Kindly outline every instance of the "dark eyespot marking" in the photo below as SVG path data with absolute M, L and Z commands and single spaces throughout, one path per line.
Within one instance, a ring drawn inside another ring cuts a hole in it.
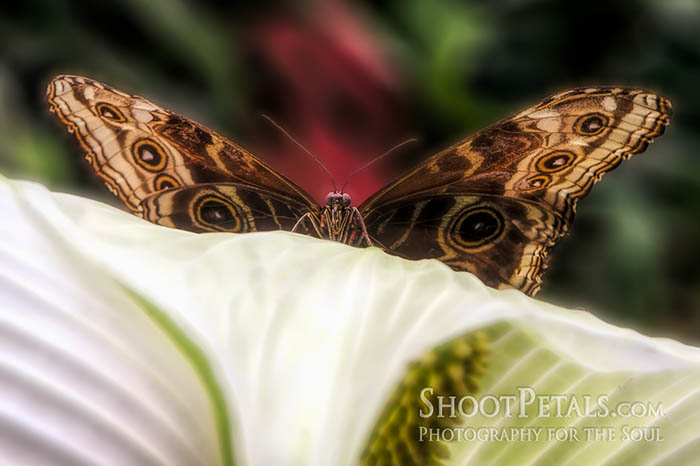
M 523 130 L 522 129 L 517 123 L 513 121 L 509 121 L 504 123 L 500 125 L 500 129 L 504 131 L 509 132 L 519 133 Z
M 607 127 L 609 120 L 607 116 L 599 113 L 590 113 L 582 116 L 578 118 L 574 125 L 574 131 L 579 134 L 587 136 L 593 136 L 602 133 Z
M 207 147 L 213 144 L 214 138 L 211 133 L 193 122 L 182 118 L 175 115 L 171 115 L 165 124 L 158 129 L 159 132 L 170 138 L 172 142 L 188 151 L 198 153 L 207 150 Z
M 496 141 L 494 137 L 486 133 L 485 133 L 478 136 L 473 140 L 471 144 L 472 148 L 478 151 L 485 151 L 494 145 Z
M 199 127 L 195 127 L 194 131 L 195 133 L 196 138 L 199 142 L 201 144 L 207 146 L 205 145 L 210 145 L 213 143 L 213 139 L 210 133 L 206 131 Z
M 444 153 L 436 159 L 437 166 L 442 170 L 446 172 L 465 172 L 471 168 L 472 164 L 468 157 L 459 155 L 454 151 Z
M 97 103 L 95 107 L 98 114 L 101 118 L 111 121 L 120 123 L 127 122 L 125 117 L 120 110 L 113 105 L 103 102 L 99 102 L 101 103 Z
M 570 151 L 558 150 L 545 155 L 536 161 L 536 167 L 538 171 L 546 173 L 554 173 L 565 169 L 571 166 L 576 161 L 577 155 Z
M 223 231 L 238 232 L 242 232 L 242 218 L 238 209 L 234 204 L 222 198 L 212 195 L 207 195 L 200 197 L 195 203 L 194 208 L 195 220 L 207 227 Z
M 155 191 L 159 191 L 167 189 L 175 188 L 180 186 L 180 183 L 173 177 L 169 175 L 165 174 L 159 174 L 154 180 L 153 185 Z
M 488 242 L 493 240 L 503 233 L 504 229 L 504 220 L 502 214 L 494 208 L 486 206 L 479 206 L 465 210 L 454 223 L 452 228 L 453 238 L 457 245 L 467 249 L 479 247 Z
M 540 147 L 542 142 L 539 136 L 535 134 L 520 130 L 516 131 L 512 131 L 518 124 L 506 123 L 503 125 L 490 128 L 483 131 L 471 141 L 470 145 L 471 149 L 482 154 L 499 153 L 506 157 L 512 156 L 515 157 L 521 154 Z
M 167 161 L 167 157 L 165 152 L 159 144 L 150 139 L 142 139 L 133 144 L 132 149 L 132 155 L 137 164 L 148 171 L 157 172 L 165 168 Z
M 178 126 L 184 123 L 182 119 L 175 115 L 171 115 L 168 120 L 167 119 L 166 125 L 174 126 Z

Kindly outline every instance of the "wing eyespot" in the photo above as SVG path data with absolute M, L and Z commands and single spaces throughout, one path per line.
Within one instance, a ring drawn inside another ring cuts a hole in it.
M 160 145 L 151 139 L 140 139 L 132 145 L 132 154 L 135 161 L 141 167 L 150 172 L 158 172 L 165 168 L 167 161 L 167 155 Z
M 98 102 L 95 107 L 98 115 L 103 119 L 108 120 L 113 122 L 122 123 L 126 122 L 127 120 L 123 113 L 115 106 L 105 102 Z
M 595 113 L 590 113 L 582 116 L 577 119 L 574 125 L 574 131 L 578 134 L 585 136 L 594 136 L 600 134 L 608 127 L 609 119 L 607 116 L 597 112 Z
M 552 178 L 548 175 L 544 174 L 538 174 L 520 182 L 518 188 L 522 192 L 531 192 L 546 188 L 552 182 Z
M 154 180 L 153 185 L 155 191 L 159 191 L 169 189 L 180 187 L 181 183 L 179 182 L 173 177 L 167 174 L 159 174 Z
M 454 242 L 460 247 L 464 249 L 471 249 L 476 248 L 494 240 L 502 234 L 504 230 L 504 219 L 502 214 L 494 208 L 486 206 L 479 206 L 470 208 L 461 213 L 454 222 L 451 229 Z
M 194 206 L 194 214 L 196 221 L 205 226 L 210 228 L 232 232 L 243 232 L 243 223 L 241 213 L 235 205 L 219 197 L 212 195 L 205 195 L 196 200 Z
M 551 152 L 543 156 L 537 160 L 536 165 L 537 170 L 541 173 L 555 173 L 570 167 L 575 161 L 577 157 L 576 154 L 570 151 L 562 150 L 556 150 L 558 151 Z

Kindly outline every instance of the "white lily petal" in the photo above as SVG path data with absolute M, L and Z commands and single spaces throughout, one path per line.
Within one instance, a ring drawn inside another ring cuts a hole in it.
M 189 362 L 177 352 L 171 341 L 144 311 L 98 267 L 75 254 L 48 226 L 47 221 L 63 220 L 68 234 L 79 234 L 77 227 L 69 225 L 46 192 L 33 186 L 16 188 L 35 190 L 48 202 L 35 216 L 27 202 L 37 198 L 24 197 L 4 182 L 0 187 L 0 208 L 6 220 L 0 229 L 0 439 L 3 464 L 61 464 L 72 465 L 155 464 L 212 465 L 221 461 L 209 399 Z
M 403 377 L 407 364 L 443 342 L 480 328 L 493 342 L 486 370 L 479 378 L 482 394 L 513 393 L 518 386 L 530 385 L 542 393 L 609 393 L 613 400 L 659 400 L 669 410 L 664 418 L 618 419 L 603 418 L 592 423 L 621 427 L 621 422 L 665 425 L 667 432 L 664 442 L 537 442 L 457 442 L 450 446 L 453 464 L 603 464 L 621 464 L 639 454 L 650 462 L 692 458 L 700 452 L 697 417 L 683 415 L 699 408 L 700 350 L 671 341 L 650 338 L 605 324 L 587 313 L 548 306 L 514 291 L 493 291 L 468 274 L 454 272 L 437 261 L 412 262 L 389 256 L 374 248 L 359 249 L 282 232 L 240 235 L 220 234 L 198 235 L 153 226 L 120 211 L 72 196 L 51 194 L 37 186 L 18 182 L 2 188 L 3 208 L 15 224 L 1 228 L 3 253 L 13 261 L 0 269 L 0 278 L 25 281 L 24 289 L 13 282 L 7 294 L 14 310 L 23 309 L 38 295 L 48 295 L 50 303 L 59 302 L 50 290 L 70 288 L 68 308 L 105 307 L 101 312 L 89 309 L 87 325 L 95 326 L 130 350 L 144 346 L 146 375 L 162 377 L 194 404 L 181 411 L 159 411 L 160 416 L 183 422 L 171 430 L 186 429 L 203 448 L 196 452 L 212 464 L 221 450 L 235 455 L 242 465 L 292 464 L 323 465 L 356 464 L 386 400 Z M 590 420 L 576 416 L 567 419 L 501 417 L 476 416 L 467 420 L 465 426 L 581 426 Z M 137 419 L 129 441 L 159 454 L 184 447 L 176 434 L 138 430 L 143 421 Z M 141 392 L 152 383 L 131 374 L 123 379 L 131 393 L 147 393 L 144 404 L 153 410 L 168 402 L 167 392 Z M 36 263 L 40 268 L 64 274 L 44 281 L 23 270 Z M 59 347 L 81 348 L 70 334 Z M 157 358 L 168 360 L 181 371 L 163 369 Z M 114 278 L 129 291 L 126 296 L 105 277 Z M 41 343 L 57 342 L 52 331 Z M 12 313 L 7 329 L 18 326 Z M 17 290 L 30 289 L 25 301 Z M 34 244 L 43 245 L 41 251 L 30 252 Z M 159 340 L 151 334 L 165 328 Z M 133 339 L 122 327 L 140 335 Z M 82 279 L 93 289 L 77 286 Z M 165 351 L 153 352 L 161 342 Z M 21 373 L 24 361 L 12 373 Z

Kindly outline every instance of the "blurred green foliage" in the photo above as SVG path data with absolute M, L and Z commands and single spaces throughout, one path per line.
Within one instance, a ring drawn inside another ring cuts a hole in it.
M 371 56 L 380 57 L 385 74 L 376 73 L 381 104 L 396 126 L 391 130 L 358 126 L 368 115 L 350 111 L 351 103 L 340 105 L 346 132 L 350 130 L 352 143 L 384 130 L 395 143 L 398 135 L 414 134 L 422 137 L 421 149 L 395 157 L 405 168 L 433 152 L 550 94 L 566 88 L 584 85 L 631 85 L 657 91 L 671 99 L 675 113 L 666 136 L 606 178 L 580 206 L 571 236 L 557 247 L 540 298 L 570 307 L 584 307 L 608 320 L 652 333 L 700 343 L 700 159 L 697 155 L 700 136 L 700 2 L 689 0 L 592 0 L 585 3 L 541 0 L 457 1 L 392 0 L 346 4 L 331 1 L 234 3 L 215 1 L 107 1 L 29 0 L 4 5 L 0 22 L 0 172 L 10 176 L 37 180 L 55 189 L 76 192 L 115 203 L 82 162 L 78 148 L 49 117 L 43 95 L 47 81 L 57 73 L 83 74 L 177 110 L 255 148 L 255 140 L 272 138 L 254 120 L 261 111 L 268 111 L 284 125 L 295 128 L 295 119 L 326 118 L 317 112 L 291 113 L 283 109 L 294 89 L 284 85 L 284 76 L 264 47 L 266 26 L 280 20 L 339 42 L 371 44 L 354 59 L 360 70 L 372 69 Z M 309 79 L 320 79 L 312 66 L 308 67 Z M 329 44 L 320 39 L 315 45 L 321 49 Z M 310 59 L 302 53 L 292 60 Z

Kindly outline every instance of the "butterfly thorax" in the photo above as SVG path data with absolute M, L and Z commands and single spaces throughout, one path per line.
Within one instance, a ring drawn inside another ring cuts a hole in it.
M 326 197 L 326 204 L 320 211 L 319 225 L 323 236 L 329 239 L 346 243 L 350 243 L 354 241 L 353 234 L 356 229 L 355 210 L 351 205 L 352 200 L 348 194 L 336 191 L 328 193 Z
M 363 217 L 357 207 L 351 205 L 351 197 L 341 191 L 332 191 L 326 197 L 326 204 L 314 212 L 308 211 L 298 219 L 291 231 L 296 232 L 304 232 L 324 239 L 328 239 L 352 245 L 359 245 L 363 243 L 369 246 L 373 245 L 366 228 Z

